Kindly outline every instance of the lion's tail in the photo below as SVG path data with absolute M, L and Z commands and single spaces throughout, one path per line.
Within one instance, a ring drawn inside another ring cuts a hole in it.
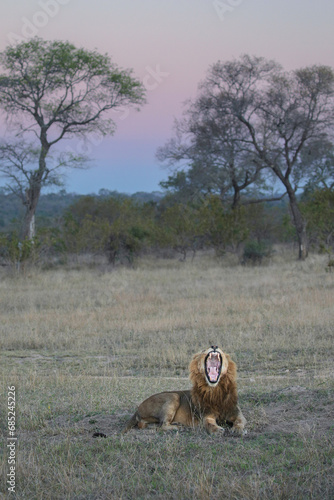
M 125 426 L 122 431 L 122 435 L 123 434 L 127 432 L 131 429 L 135 427 L 138 424 L 137 411 L 129 420 Z

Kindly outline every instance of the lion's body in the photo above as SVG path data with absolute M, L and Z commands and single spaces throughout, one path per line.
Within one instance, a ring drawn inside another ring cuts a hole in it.
M 169 429 L 178 424 L 190 427 L 195 427 L 202 421 L 207 431 L 211 433 L 221 428 L 216 422 L 227 422 L 231 424 L 233 430 L 242 433 L 246 421 L 241 412 L 237 403 L 236 366 L 229 356 L 216 349 L 212 351 L 208 350 L 203 353 L 199 353 L 194 356 L 190 364 L 190 377 L 192 384 L 192 390 L 163 392 L 151 396 L 141 403 L 133 416 L 128 422 L 123 431 L 126 432 L 136 426 L 141 429 L 152 423 L 158 424 L 165 430 Z M 220 356 L 219 375 L 216 382 L 211 382 L 207 374 L 205 365 L 206 361 L 213 354 L 214 360 Z
M 161 425 L 164 430 L 172 424 L 178 424 L 188 426 L 194 426 L 197 424 L 197 420 L 195 416 L 195 410 L 191 402 L 191 394 L 189 390 L 187 391 L 176 391 L 164 392 L 153 395 L 148 398 L 140 404 L 136 412 L 128 424 L 124 431 L 128 430 L 133 427 L 138 426 L 138 428 L 145 428 L 147 424 L 155 423 Z

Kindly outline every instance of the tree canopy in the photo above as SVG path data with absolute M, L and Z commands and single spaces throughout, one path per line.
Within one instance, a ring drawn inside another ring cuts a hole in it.
M 21 154 L 19 164 L 14 160 L 19 149 L 17 140 L 2 144 L 1 150 L 0 169 L 17 191 L 25 193 L 26 217 L 22 236 L 32 237 L 34 233 L 34 215 L 42 187 L 53 179 L 56 183 L 58 178 L 54 171 L 60 168 L 82 165 L 86 158 L 63 150 L 61 160 L 52 162 L 49 153 L 63 138 L 86 137 L 94 131 L 103 135 L 115 133 L 116 125 L 109 112 L 115 108 L 127 106 L 139 107 L 144 101 L 144 89 L 142 83 L 132 76 L 132 71 L 118 68 L 116 64 L 112 63 L 108 55 L 102 55 L 97 52 L 78 48 L 68 42 L 60 41 L 46 41 L 39 38 L 35 38 L 7 48 L 0 55 L 0 64 L 4 72 L 0 75 L 0 108 L 4 111 L 9 127 L 20 140 L 28 136 L 32 138 L 26 148 L 31 152 L 29 160 L 34 156 L 35 167 L 31 169 L 31 160 L 27 164 Z M 52 169 L 53 176 L 49 175 Z
M 278 179 L 288 196 L 299 245 L 299 258 L 306 258 L 308 243 L 306 231 L 306 221 L 299 208 L 296 191 L 308 182 L 316 173 L 327 179 L 332 175 L 332 146 L 331 138 L 334 122 L 334 71 L 327 66 L 313 66 L 286 73 L 276 62 L 259 57 L 245 55 L 237 60 L 216 63 L 209 68 L 206 79 L 200 84 L 198 98 L 188 103 L 184 120 L 176 123 L 176 136 L 158 151 L 158 158 L 169 161 L 172 166 L 184 159 L 190 161 L 183 177 L 177 170 L 164 187 L 181 188 L 180 180 L 189 190 L 194 178 L 208 191 L 214 186 L 224 196 L 233 194 L 233 206 L 240 201 L 240 193 L 254 183 L 263 184 L 264 180 Z M 200 171 L 202 178 L 195 174 Z

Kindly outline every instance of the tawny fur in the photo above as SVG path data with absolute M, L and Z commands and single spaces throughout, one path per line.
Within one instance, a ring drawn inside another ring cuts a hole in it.
M 189 391 L 173 391 L 156 394 L 143 401 L 139 406 L 136 412 L 123 429 L 123 433 L 134 427 L 143 428 L 152 423 L 160 424 L 163 429 L 177 428 L 177 424 L 193 427 L 202 422 L 206 430 L 210 433 L 223 429 L 217 423 L 226 422 L 232 425 L 232 430 L 242 434 L 246 421 L 238 405 L 236 377 L 236 366 L 229 356 L 219 349 L 223 363 L 219 382 L 215 385 L 209 383 L 205 374 L 204 360 L 211 349 L 199 353 L 195 354 L 189 366 L 190 376 L 193 388 Z

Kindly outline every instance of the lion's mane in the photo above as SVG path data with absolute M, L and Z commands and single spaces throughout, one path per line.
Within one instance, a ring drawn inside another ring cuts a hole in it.
M 212 388 L 207 382 L 204 371 L 204 367 L 205 353 L 197 353 L 193 358 L 189 365 L 190 379 L 192 383 L 191 396 L 193 405 L 198 409 L 201 414 L 215 414 L 217 418 L 225 419 L 235 414 L 237 410 L 237 404 L 238 398 L 237 394 L 236 371 L 236 364 L 233 362 L 228 354 L 224 354 L 227 364 L 227 370 L 225 375 L 221 377 L 217 385 Z

